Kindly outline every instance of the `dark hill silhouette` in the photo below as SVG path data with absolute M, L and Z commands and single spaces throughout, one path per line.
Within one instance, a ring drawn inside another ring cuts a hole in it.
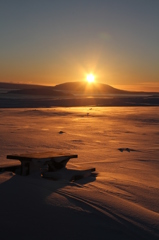
M 8 90 L 8 93 L 1 93 L 0 100 L 0 108 L 27 108 L 50 107 L 56 106 L 61 107 L 94 106 L 159 106 L 159 93 L 141 92 L 130 92 L 117 89 L 105 84 L 97 83 L 91 84 L 84 82 L 70 82 L 66 83 L 60 84 L 53 87 L 49 86 L 39 86 L 15 84 L 0 84 L 0 88 L 4 88 Z M 113 96 L 105 97 L 105 94 L 113 94 Z M 18 94 L 21 95 L 19 100 Z M 12 94 L 17 94 L 13 97 Z M 29 97 L 25 98 L 27 94 Z M 38 96 L 35 98 L 32 96 Z M 93 97 L 87 97 L 91 95 Z M 13 89 L 11 92 L 9 90 Z
M 79 93 L 84 94 L 82 93 L 95 94 L 128 94 L 132 92 L 117 89 L 106 84 L 99 83 L 95 83 L 79 82 L 66 82 L 68 83 L 64 83 L 57 85 L 53 88 L 54 90 L 65 91 L 75 93 Z
M 9 90 L 13 89 L 14 90 L 7 92 L 9 93 L 37 95 L 47 95 L 52 96 L 50 95 L 59 96 L 57 95 L 63 96 L 67 94 L 71 94 L 71 95 L 68 96 L 72 96 L 72 94 L 121 94 L 129 94 L 142 95 L 146 94 L 151 95 L 155 95 L 155 93 L 158 97 L 159 92 L 147 92 L 129 91 L 118 89 L 106 84 L 100 83 L 94 82 L 96 83 L 87 83 L 86 81 L 83 81 L 79 82 L 68 82 L 56 85 L 57 86 L 50 86 L 38 85 L 26 84 L 12 83 L 8 83 L 0 82 L 0 88 L 8 89 Z
M 85 94 L 128 94 L 132 93 L 127 91 L 117 89 L 113 87 L 106 84 L 100 83 L 87 83 L 86 81 L 82 81 L 80 82 L 68 82 L 56 85 L 57 86 L 46 86 L 38 85 L 22 84 L 0 83 L 0 87 L 3 88 L 14 89 L 7 92 L 9 93 L 16 94 L 38 95 L 52 95 L 56 96 L 61 95 L 72 94 L 76 93 Z

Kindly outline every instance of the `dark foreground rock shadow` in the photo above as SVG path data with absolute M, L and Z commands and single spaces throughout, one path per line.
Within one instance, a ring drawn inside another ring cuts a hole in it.
M 91 239 L 93 238 L 92 227 L 94 223 L 90 213 L 84 210 L 75 210 L 79 208 L 75 205 L 75 209 L 70 209 L 69 205 L 71 201 L 59 194 L 59 190 L 63 190 L 67 187 L 72 188 L 83 188 L 85 184 L 87 184 L 96 180 L 96 173 L 90 174 L 90 176 L 72 181 L 67 180 L 66 176 L 55 180 L 43 178 L 37 173 L 32 175 L 24 176 L 17 175 L 12 172 L 4 172 L 0 174 L 0 214 L 1 212 L 0 225 L 1 239 L 49 239 L 53 237 L 55 239 L 69 239 L 84 239 L 86 229 L 90 233 Z M 70 174 L 75 173 L 70 170 L 66 171 Z M 90 223 L 87 228 L 87 224 L 88 218 Z M 51 203 L 47 200 L 51 198 Z M 99 231 L 95 235 L 97 238 Z
M 41 187 L 43 190 L 49 190 L 49 192 L 55 192 L 67 186 L 77 186 L 77 187 L 81 186 L 81 187 L 91 182 L 97 181 L 96 180 L 97 175 L 98 177 L 98 173 L 94 169 L 80 170 L 63 168 L 57 171 L 53 172 L 45 172 L 49 174 L 48 175 L 44 177 L 44 172 L 42 175 L 40 171 L 34 173 L 30 175 L 24 176 L 15 174 L 15 172 L 16 168 L 10 168 L 10 167 L 6 169 L 8 170 L 0 169 L 2 170 L 0 173 L 0 179 L 1 177 L 5 179 L 1 181 L 0 182 L 0 192 L 2 189 L 6 191 L 5 195 L 9 194 L 13 195 L 16 199 L 21 199 L 21 195 L 20 188 L 25 189 L 27 190 L 29 187 L 36 189 Z M 30 195 L 35 196 L 34 192 L 29 191 Z M 47 193 L 45 196 L 45 191 L 44 192 L 45 197 L 47 197 Z M 10 199 L 9 195 L 7 198 Z M 1 192 L 0 195 L 2 195 Z
M 87 199 L 87 194 L 89 194 L 89 188 L 84 188 L 85 198 L 80 197 L 80 195 L 74 195 L 74 191 L 82 191 L 76 187 L 84 187 L 84 185 L 96 180 L 97 174 L 95 171 L 87 177 L 72 181 L 67 180 L 66 176 L 55 180 L 43 178 L 38 174 L 36 173 L 32 175 L 24 176 L 16 175 L 11 172 L 5 172 L 0 175 L 1 182 L 0 187 L 0 214 L 1 212 L 0 225 L 1 239 L 12 239 L 21 240 L 36 239 L 40 240 L 45 239 L 77 239 L 75 240 L 88 239 L 94 240 L 98 239 L 102 240 L 109 239 L 116 240 L 120 239 L 124 240 L 143 239 L 156 239 L 153 235 L 146 234 L 145 231 L 139 231 L 138 227 L 132 226 L 125 218 L 125 222 L 121 219 L 118 218 L 118 221 L 111 217 L 109 207 L 107 210 L 108 214 L 105 214 L 101 211 L 98 211 L 99 207 L 102 210 L 103 208 L 96 203 Z M 64 172 L 69 175 L 75 172 L 71 169 L 65 170 Z M 72 190 L 67 195 L 67 187 L 69 190 L 72 186 Z

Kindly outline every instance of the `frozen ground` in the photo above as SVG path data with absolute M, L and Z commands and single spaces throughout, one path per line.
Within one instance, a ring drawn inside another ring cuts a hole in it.
M 69 152 L 78 155 L 78 159 L 71 159 L 67 166 L 68 169 L 75 168 L 85 168 L 96 167 L 96 174 L 80 180 L 74 183 L 69 182 L 65 174 L 57 181 L 43 179 L 39 176 L 18 176 L 10 172 L 0 173 L 0 233 L 1 239 L 99 239 L 159 239 L 159 233 L 159 120 L 159 112 L 157 107 L 78 107 L 79 108 L 0 109 L 0 166 L 15 163 L 6 159 L 6 155 L 16 153 L 24 153 L 48 151 L 52 150 Z

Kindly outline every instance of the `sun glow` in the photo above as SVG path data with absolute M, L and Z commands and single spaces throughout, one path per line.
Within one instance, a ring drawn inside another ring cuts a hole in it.
M 94 81 L 95 78 L 93 74 L 88 74 L 86 78 L 89 83 L 95 82 Z

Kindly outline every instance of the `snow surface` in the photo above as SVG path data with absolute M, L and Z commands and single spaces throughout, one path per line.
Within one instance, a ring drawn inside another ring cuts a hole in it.
M 71 169 L 79 169 L 96 168 L 96 172 L 90 176 L 71 183 L 64 170 L 57 181 L 48 180 L 40 177 L 39 173 L 28 176 L 18 176 L 11 172 L 0 173 L 0 239 L 102 239 L 159 239 L 159 233 L 159 114 L 158 107 L 77 107 L 79 108 L 0 109 L 0 167 L 20 162 L 5 159 L 7 154 L 14 154 L 50 151 L 54 150 L 78 154 L 78 159 L 71 159 L 67 165 L 67 172 Z

